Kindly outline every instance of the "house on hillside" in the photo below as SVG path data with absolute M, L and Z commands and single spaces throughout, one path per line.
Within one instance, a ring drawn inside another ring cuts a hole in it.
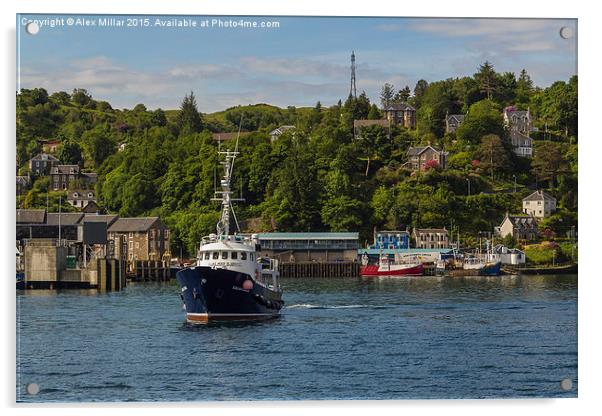
M 408 104 L 406 103 L 395 103 L 390 105 L 383 109 L 384 114 L 386 119 L 393 124 L 400 125 L 410 129 L 416 128 L 416 109 Z
M 412 147 L 408 149 L 407 154 L 408 160 L 403 166 L 415 171 L 425 171 L 429 166 L 436 165 L 443 169 L 445 169 L 447 165 L 448 152 L 441 151 L 429 145 L 428 146 L 418 147 Z
M 387 129 L 388 134 L 390 135 L 390 121 L 386 119 L 369 120 L 365 120 L 361 119 L 362 120 L 354 120 L 354 138 L 361 138 L 361 130 L 367 127 L 377 125 Z
M 92 172 L 85 173 L 80 171 L 79 165 L 75 164 L 76 165 L 57 165 L 52 167 L 50 171 L 50 185 L 53 190 L 67 190 L 74 186 L 80 186 L 91 187 L 97 180 L 97 174 Z
M 273 142 L 285 132 L 289 130 L 295 129 L 295 126 L 291 125 L 284 125 L 275 129 L 269 133 L 271 138 L 271 142 Z
M 413 230 L 412 237 L 415 242 L 415 248 L 426 249 L 444 249 L 449 248 L 449 239 L 448 232 L 445 227 L 443 228 L 428 228 L 422 229 L 414 228 Z
M 30 171 L 32 176 L 42 176 L 47 175 L 53 166 L 60 163 L 59 159 L 52 155 L 45 153 L 40 153 L 29 160 L 29 165 Z
M 67 196 L 67 202 L 74 207 L 82 209 L 91 201 L 96 202 L 96 198 L 95 194 L 93 190 L 84 190 L 78 189 L 70 192 Z
M 168 228 L 159 217 L 139 217 L 135 218 L 119 218 L 112 223 L 108 229 L 108 238 L 114 246 L 115 250 L 115 256 L 118 258 L 123 258 L 130 262 L 153 260 L 157 261 L 164 260 L 169 260 L 171 256 L 170 249 L 170 232 Z
M 31 178 L 28 176 L 16 176 L 16 194 L 19 195 L 23 195 L 26 191 L 30 189 L 31 185 Z
M 55 153 L 59 150 L 58 149 L 62 142 L 60 139 L 52 139 L 48 140 L 40 140 L 39 142 L 42 147 L 43 152 L 48 153 Z
M 530 110 L 518 110 L 513 106 L 509 106 L 504 109 L 503 115 L 505 128 L 509 133 L 514 153 L 523 157 L 532 157 L 533 153 L 533 146 L 530 134 L 533 130 L 532 120 Z
M 500 226 L 494 228 L 494 230 L 496 235 L 503 238 L 510 235 L 517 241 L 530 241 L 535 240 L 538 236 L 537 222 L 534 217 L 526 215 L 509 215 L 507 212 Z
M 556 198 L 541 190 L 539 190 L 522 199 L 523 209 L 523 213 L 538 218 L 545 218 L 550 216 L 556 209 Z
M 448 133 L 455 132 L 460 125 L 464 120 L 465 119 L 465 115 L 461 114 L 446 114 L 446 133 Z

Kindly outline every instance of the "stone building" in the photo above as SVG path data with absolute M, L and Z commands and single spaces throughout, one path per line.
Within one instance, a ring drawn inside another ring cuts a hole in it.
M 415 248 L 426 249 L 445 249 L 449 248 L 449 236 L 446 228 L 428 228 L 422 229 L 414 228 L 413 231 L 412 236 L 415 242 Z
M 40 153 L 29 160 L 29 168 L 32 176 L 43 176 L 48 174 L 53 166 L 58 164 L 61 162 L 57 158 L 52 155 L 45 153 Z
M 526 215 L 509 215 L 508 212 L 499 227 L 495 227 L 495 234 L 503 238 L 510 235 L 517 241 L 530 241 L 535 240 L 538 236 L 537 222 L 534 217 Z
M 530 134 L 533 129 L 532 120 L 530 110 L 518 110 L 513 106 L 509 106 L 504 109 L 503 115 L 505 128 L 508 130 L 514 153 L 523 157 L 533 157 L 533 150 L 532 139 L 530 138 Z
M 446 115 L 446 133 L 448 133 L 455 132 L 462 122 L 464 121 L 465 115 L 461 114 L 452 114 L 450 115 Z
M 383 109 L 384 114 L 386 119 L 393 124 L 400 125 L 410 129 L 416 128 L 416 109 L 408 104 L 406 103 L 396 103 L 390 105 Z
M 71 183 L 73 183 L 79 178 L 80 174 L 80 170 L 79 165 L 75 164 L 76 165 L 57 165 L 52 167 L 50 171 L 50 184 L 53 190 L 65 190 L 69 189 Z
M 119 218 L 112 223 L 108 229 L 108 239 L 112 242 L 115 252 L 115 257 L 125 259 L 129 262 L 153 260 L 156 261 L 165 260 L 169 260 L 171 256 L 170 247 L 170 232 L 168 228 L 159 217 L 139 217 L 137 218 Z
M 447 160 L 448 152 L 440 151 L 429 145 L 422 147 L 410 147 L 407 152 L 408 161 L 403 165 L 413 171 L 425 171 L 432 163 L 441 168 L 445 169 L 447 165 Z
M 522 200 L 523 208 L 523 213 L 538 218 L 545 218 L 550 216 L 556 209 L 556 199 L 547 193 L 541 190 L 537 190 Z

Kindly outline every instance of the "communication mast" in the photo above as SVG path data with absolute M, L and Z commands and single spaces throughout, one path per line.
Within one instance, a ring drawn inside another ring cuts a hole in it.
M 355 60 L 355 56 L 354 51 L 352 51 L 351 58 L 351 76 L 350 87 L 350 91 L 349 95 L 355 97 L 353 98 L 357 98 L 356 91 L 356 75 L 355 71 L 356 69 Z

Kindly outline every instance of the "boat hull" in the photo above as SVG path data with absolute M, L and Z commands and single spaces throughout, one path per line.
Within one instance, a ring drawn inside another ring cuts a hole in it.
M 277 316 L 284 303 L 281 298 L 281 292 L 272 290 L 258 283 L 253 277 L 246 274 L 230 270 L 200 266 L 184 268 L 176 273 L 176 277 L 181 289 L 181 297 L 185 305 L 187 321 L 191 323 L 206 323 L 211 321 L 232 320 L 246 320 L 269 319 Z
M 368 265 L 363 267 L 360 271 L 361 276 L 371 277 L 376 276 L 422 276 L 424 272 L 424 268 L 422 264 L 417 264 L 409 266 L 401 267 L 396 267 L 393 264 L 390 268 L 386 267 L 381 267 L 378 265 Z
M 486 276 L 497 276 L 501 274 L 501 262 L 497 262 L 495 263 L 490 263 L 483 266 L 479 271 L 479 275 Z

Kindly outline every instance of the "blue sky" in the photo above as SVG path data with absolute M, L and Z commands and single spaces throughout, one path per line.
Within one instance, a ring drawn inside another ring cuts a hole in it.
M 356 52 L 358 93 L 364 89 L 372 100 L 377 101 L 380 88 L 386 81 L 399 88 L 409 85 L 411 89 L 420 78 L 430 81 L 473 74 L 483 61 L 490 60 L 498 71 L 518 72 L 525 67 L 537 85 L 544 87 L 557 80 L 566 80 L 577 72 L 576 39 L 565 40 L 559 34 L 560 27 L 570 27 L 577 34 L 576 20 L 383 18 L 243 17 L 247 21 L 279 21 L 279 28 L 170 28 L 154 26 L 156 19 L 169 20 L 175 16 L 148 16 L 151 27 L 116 27 L 42 26 L 39 33 L 33 37 L 25 32 L 24 21 L 54 18 L 83 17 L 76 15 L 21 15 L 17 17 L 18 43 L 18 88 L 44 87 L 51 92 L 85 87 L 96 99 L 108 100 L 115 108 L 131 107 L 142 102 L 149 108 L 176 109 L 185 93 L 191 90 L 195 92 L 200 110 L 208 113 L 239 104 L 267 103 L 280 106 L 312 106 L 319 100 L 324 105 L 332 105 L 349 94 L 349 62 L 351 50 Z M 217 18 L 211 16 L 194 16 L 199 26 L 203 20 Z M 221 17 L 222 21 L 238 20 L 242 17 Z M 122 20 L 135 16 L 112 16 Z M 108 16 L 89 16 L 93 20 Z

